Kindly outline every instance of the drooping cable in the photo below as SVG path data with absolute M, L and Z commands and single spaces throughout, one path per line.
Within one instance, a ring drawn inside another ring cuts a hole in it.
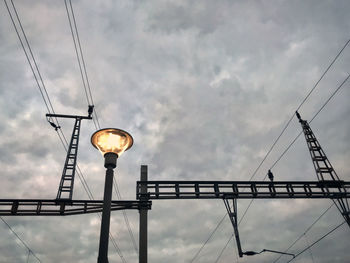
M 8 3 L 4 0 L 7 10 L 9 14 L 17 35 L 20 41 L 22 48 L 24 52 L 33 74 L 46 107 L 49 113 L 56 114 L 53 107 L 48 93 L 37 64 L 30 45 L 25 33 L 21 22 L 16 8 L 12 0 L 11 1 L 12 6 L 17 19 L 18 24 L 19 24 L 30 54 L 29 58 L 28 52 L 25 47 L 23 41 L 16 24 L 13 18 L 13 16 L 9 8 Z M 90 199 L 94 199 L 84 177 L 80 170 L 79 166 L 77 164 L 78 171 L 78 175 L 82 183 L 84 188 L 88 195 Z M 66 152 L 68 143 L 66 138 L 61 128 L 57 130 L 57 133 L 59 138 Z M 121 258 L 123 262 L 126 262 L 113 236 L 111 234 L 110 237 L 115 248 Z M 55 116 L 57 126 L 60 126 L 57 118 Z M 29 59 L 32 58 L 33 62 Z M 33 67 L 32 62 L 34 65 Z M 35 72 L 34 67 L 36 70 Z
M 334 58 L 329 65 L 315 84 L 302 101 L 297 108 L 298 111 L 307 100 L 327 73 L 348 45 L 350 43 L 350 39 L 349 38 L 344 45 Z M 275 146 L 290 124 L 292 120 L 294 117 L 295 113 L 293 113 L 289 120 L 288 120 L 286 124 L 279 135 L 273 143 L 264 157 L 261 161 L 258 166 L 254 171 L 252 175 L 249 180 L 250 181 L 254 178 L 256 174 L 272 151 Z M 239 221 L 238 225 L 239 225 L 249 209 L 254 199 L 252 199 L 248 205 Z M 293 143 L 295 142 L 297 138 L 292 142 Z M 233 235 L 229 238 L 232 239 Z M 297 136 L 299 137 L 301 133 Z M 265 176 L 264 181 L 266 177 L 267 176 Z
M 339 57 L 350 42 L 350 39 L 349 39 L 331 62 L 329 66 L 326 69 L 318 80 L 299 105 L 296 110 L 298 111 L 307 100 L 327 73 Z M 256 169 L 253 173 L 249 180 L 250 181 L 254 178 L 257 172 L 260 168 L 275 146 L 289 125 L 294 117 L 295 113 L 296 112 L 294 112 L 284 127 L 279 135 L 270 148 Z
M 94 103 L 87 71 L 84 57 L 79 36 L 78 29 L 75 17 L 73 6 L 71 0 L 69 0 L 69 8 L 66 0 L 64 0 L 67 15 L 71 32 L 75 50 L 76 55 L 80 71 L 82 81 L 87 101 L 88 105 L 94 105 Z M 124 218 L 124 220 L 128 229 L 129 234 L 132 241 L 135 252 L 138 254 L 138 250 L 136 242 L 130 224 L 126 211 L 122 211 Z M 96 123 L 94 117 L 93 120 L 96 130 L 100 128 L 97 112 L 95 107 L 94 111 Z M 115 186 L 114 187 L 118 198 L 121 199 L 121 198 L 117 182 L 114 180 L 113 182 Z
M 83 84 L 84 89 L 87 102 L 88 105 L 94 105 L 90 102 L 89 98 L 85 81 L 83 74 L 82 67 L 80 59 L 77 48 L 77 45 L 74 32 L 73 33 L 73 29 L 71 19 L 68 8 L 67 4 L 67 0 L 64 0 L 67 16 L 69 22 L 70 30 L 71 28 L 71 33 L 74 45 L 76 56 L 78 63 L 80 71 L 81 77 Z
M 348 80 L 350 76 L 350 73 L 343 81 L 334 91 L 323 104 L 318 111 L 317 111 L 309 122 L 310 123 L 313 121 L 324 108 L 329 102 L 338 92 L 344 85 Z M 300 136 L 302 133 L 301 131 L 292 141 L 288 146 L 277 159 L 270 168 L 270 170 L 277 164 L 288 151 L 295 142 Z M 251 206 L 255 199 L 252 199 L 248 205 L 238 223 L 239 226 L 240 224 L 247 213 L 247 212 Z M 263 180 L 264 182 L 267 176 L 266 174 Z M 233 235 L 229 238 L 232 239 Z
M 320 108 L 314 115 L 309 122 L 309 123 L 313 123 L 312 122 L 324 108 L 328 103 L 337 93 L 344 85 L 348 80 L 350 76 L 350 73 L 337 88 L 331 95 L 323 104 Z M 285 154 L 299 137 L 302 133 L 301 131 L 290 144 L 285 150 L 273 164 L 270 168 L 271 170 L 276 165 Z
M 65 5 L 68 19 L 74 45 L 76 55 L 79 66 L 81 76 L 86 97 L 88 105 L 94 105 L 94 102 L 92 94 L 89 80 L 87 72 L 86 65 L 80 41 L 78 29 L 75 17 L 73 6 L 71 0 L 69 0 L 69 6 L 68 8 L 67 1 L 68 0 L 64 0 Z M 96 121 L 93 119 L 96 129 L 100 129 L 100 125 L 98 117 L 96 107 L 93 113 L 95 115 Z
M 344 80 L 331 95 L 324 103 L 318 111 L 317 111 L 309 122 L 310 123 L 312 122 L 323 109 L 334 96 L 343 86 L 348 80 L 350 76 L 350 73 Z M 270 168 L 270 170 L 274 168 L 275 166 L 289 150 L 294 143 L 295 143 L 302 133 L 302 130 L 292 141 L 288 146 L 277 159 L 272 165 Z M 244 212 L 239 222 L 240 223 L 246 214 L 249 209 L 251 205 L 254 201 L 254 199 L 252 199 L 247 207 Z M 263 180 L 264 182 L 267 176 L 266 174 Z
M 343 221 L 343 222 L 328 232 L 320 238 L 307 247 L 297 254 L 296 254 L 294 258 L 293 258 L 286 263 L 288 263 L 292 261 L 309 249 L 326 237 L 332 233 L 346 223 L 346 221 Z
M 129 235 L 133 244 L 134 249 L 137 255 L 139 254 L 138 248 L 133 232 L 127 215 L 125 210 L 122 210 L 123 215 L 126 226 L 127 226 Z M 115 193 L 117 197 L 117 199 L 122 200 L 122 197 L 120 193 L 118 185 L 115 179 L 113 181 Z
M 220 252 L 217 258 L 214 263 L 218 263 L 218 262 L 220 259 L 222 255 L 226 249 L 228 245 L 232 239 L 234 235 L 232 234 L 221 251 Z M 236 259 L 236 263 L 238 263 L 238 259 L 239 261 L 238 256 L 236 250 L 233 251 L 235 251 Z
M 25 41 L 23 41 L 18 29 L 17 25 L 14 19 L 6 0 L 3 0 L 5 4 L 11 20 L 24 52 L 28 63 L 30 67 L 36 82 L 41 95 L 48 112 L 55 114 L 54 108 L 53 107 L 48 93 L 44 82 L 41 75 L 38 65 L 34 56 L 29 42 L 24 30 L 14 2 L 11 0 L 12 7 L 14 11 L 15 16 L 20 28 Z M 62 130 L 59 129 L 57 130 L 58 136 L 62 136 L 65 141 L 67 142 L 66 138 Z M 57 118 L 55 118 L 58 127 L 60 126 Z M 27 48 L 24 47 L 26 43 Z M 27 49 L 30 51 L 28 53 Z
M 304 238 L 306 242 L 309 251 L 312 262 L 313 263 L 315 263 L 314 260 L 313 254 L 311 249 L 310 244 L 308 240 L 306 235 L 304 233 Z
M 296 239 L 287 249 L 283 251 L 285 253 L 289 251 L 303 236 L 307 234 L 310 229 L 324 216 L 334 205 L 334 203 L 333 203 L 315 220 L 297 239 Z M 276 263 L 283 255 L 282 254 L 272 263 Z
M 38 257 L 28 245 L 24 242 L 22 238 L 19 237 L 19 236 L 12 228 L 3 218 L 3 217 L 0 216 L 0 218 L 3 222 L 16 237 L 26 248 L 29 252 L 30 253 L 40 262 L 42 261 L 38 258 Z
M 80 168 L 78 164 L 76 165 L 77 169 L 77 173 L 80 180 L 82 184 L 84 189 L 88 196 L 90 200 L 94 200 L 94 197 L 88 185 Z M 126 263 L 126 261 L 113 235 L 110 233 L 109 235 L 113 245 L 117 253 L 121 259 L 123 263 Z M 67 152 L 67 141 L 66 144 L 60 136 L 59 137 L 61 142 L 66 152 Z M 101 219 L 101 213 L 98 213 L 99 218 Z
M 225 214 L 222 218 L 218 223 L 214 230 L 213 230 L 209 236 L 197 252 L 190 262 L 190 263 L 194 262 L 194 261 L 197 257 L 208 242 L 211 238 L 222 223 L 224 220 L 226 216 L 226 212 Z

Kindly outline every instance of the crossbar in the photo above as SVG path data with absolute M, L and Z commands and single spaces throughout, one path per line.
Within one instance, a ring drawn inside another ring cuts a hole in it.
M 343 198 L 350 198 L 350 182 L 345 182 L 340 181 L 276 181 L 272 182 L 260 181 L 157 181 L 137 182 L 137 198 L 146 197 L 150 200 L 153 199 L 219 199 L 268 199 L 273 198 L 286 199 L 305 198 L 309 199 L 326 198 L 334 199 Z M 146 193 L 140 193 L 141 186 L 145 186 L 147 189 Z

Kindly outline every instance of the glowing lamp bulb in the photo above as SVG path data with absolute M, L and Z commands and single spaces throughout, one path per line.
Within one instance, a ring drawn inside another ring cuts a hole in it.
M 101 152 L 103 156 L 107 153 L 114 153 L 118 155 L 118 158 L 125 151 L 129 149 L 133 144 L 133 139 L 131 135 L 125 131 L 118 129 L 111 128 L 102 129 L 97 131 L 93 134 L 91 138 L 91 142 L 95 148 L 96 148 Z

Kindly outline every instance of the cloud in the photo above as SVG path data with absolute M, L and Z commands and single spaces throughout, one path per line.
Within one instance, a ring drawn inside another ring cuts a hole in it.
M 122 197 L 133 201 L 141 164 L 149 165 L 149 180 L 248 180 L 296 109 L 349 37 L 348 2 L 309 1 L 305 3 L 286 1 L 236 1 L 103 1 L 73 1 L 73 5 L 93 97 L 101 126 L 122 128 L 130 132 L 135 140 L 134 146 L 119 159 L 115 175 Z M 0 12 L 0 119 L 1 198 L 55 198 L 66 154 L 55 132 L 45 119 L 47 112 L 6 10 L 2 8 Z M 15 1 L 17 8 L 56 113 L 86 114 L 87 106 L 66 13 L 64 3 L 49 4 L 44 1 Z M 155 200 L 149 215 L 149 262 L 190 262 L 225 213 L 225 208 L 221 200 Z M 100 220 L 96 214 L 65 217 L 5 217 L 6 220 L 44 262 L 96 262 L 99 234 Z M 243 250 L 284 250 L 309 227 L 330 204 L 330 200 L 256 200 L 239 227 Z M 349 90 L 347 82 L 311 124 L 312 128 L 340 177 L 345 180 L 349 179 Z M 90 144 L 90 136 L 95 130 L 93 122 L 83 120 L 78 157 L 79 166 L 95 198 L 101 200 L 104 186 L 103 158 Z M 302 135 L 273 169 L 276 180 L 316 180 L 315 173 Z M 348 73 L 350 52 L 348 46 L 299 111 L 309 121 Z M 311 249 L 316 262 L 348 262 L 348 227 L 344 226 Z M 214 262 L 234 230 L 227 217 L 194 262 Z M 112 212 L 111 230 L 127 262 L 136 262 L 137 258 L 121 212 Z M 291 251 L 297 253 L 343 220 L 334 206 Z M 301 130 L 300 124 L 294 118 L 277 145 L 255 175 L 254 180 L 262 180 L 273 163 Z M 26 260 L 27 251 L 1 223 L 2 237 L 0 262 L 18 262 Z M 277 255 L 265 253 L 259 256 L 240 259 L 239 262 L 271 262 Z M 236 258 L 236 245 L 231 241 L 219 262 L 228 262 Z M 138 235 L 138 211 L 127 211 L 136 240 Z M 88 199 L 78 177 L 75 181 L 74 199 Z M 69 141 L 73 126 L 72 120 L 61 120 L 62 129 Z M 111 243 L 109 250 L 109 262 L 119 262 L 120 258 Z M 238 216 L 242 215 L 250 200 L 238 200 Z M 307 262 L 312 259 L 307 251 L 295 262 Z

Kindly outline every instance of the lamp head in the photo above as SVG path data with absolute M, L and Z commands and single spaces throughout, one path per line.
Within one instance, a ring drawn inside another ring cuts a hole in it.
M 119 157 L 122 153 L 130 148 L 133 144 L 133 139 L 131 135 L 127 132 L 123 130 L 119 129 L 111 128 L 107 128 L 96 131 L 92 136 L 91 141 L 92 145 L 100 151 L 104 157 L 107 153 L 114 153 Z

